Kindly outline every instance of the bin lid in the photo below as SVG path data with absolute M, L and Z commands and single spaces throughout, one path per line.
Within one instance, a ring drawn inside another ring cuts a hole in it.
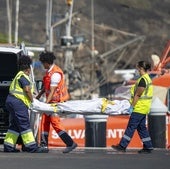
M 167 106 L 163 103 L 162 102 L 158 97 L 155 97 L 152 102 L 150 112 L 150 114 L 155 114 L 156 113 L 158 115 L 166 114 L 168 110 Z
M 85 121 L 88 122 L 106 122 L 108 117 L 108 115 L 86 115 L 85 117 Z

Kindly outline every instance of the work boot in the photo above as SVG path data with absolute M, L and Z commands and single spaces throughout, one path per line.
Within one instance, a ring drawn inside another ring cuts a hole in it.
M 116 150 L 120 152 L 126 152 L 126 148 L 125 148 L 118 144 L 119 145 L 112 145 L 111 147 Z
M 147 154 L 151 153 L 153 149 L 148 149 L 144 148 L 140 150 L 137 152 L 140 154 Z
M 77 144 L 73 142 L 72 146 L 70 146 L 66 147 L 63 151 L 63 153 L 68 153 L 75 149 L 78 145 Z
M 5 149 L 4 148 L 4 152 L 11 153 L 19 153 L 20 151 L 20 150 L 15 148 L 15 149 L 9 151 Z
M 34 151 L 31 153 L 48 153 L 50 151 L 48 149 L 41 147 L 39 147 Z
M 44 148 L 45 149 L 47 150 L 45 151 L 49 151 L 48 146 L 48 135 L 46 134 L 47 135 L 41 134 L 41 140 L 40 147 Z
M 40 143 L 40 147 L 43 147 L 41 148 L 46 149 L 46 151 L 50 151 L 49 150 L 47 145 L 42 143 L 41 145 Z

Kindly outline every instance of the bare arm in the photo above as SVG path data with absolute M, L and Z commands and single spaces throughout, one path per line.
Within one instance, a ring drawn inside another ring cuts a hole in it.
M 50 92 L 46 100 L 46 103 L 49 103 L 51 100 L 55 91 L 56 87 L 57 86 L 51 86 L 50 88 Z
M 45 93 L 45 89 L 43 88 L 36 97 L 36 99 L 38 99 Z
M 142 94 L 144 92 L 145 88 L 143 87 L 137 87 L 133 100 L 131 105 L 133 106 L 131 107 L 134 107 Z
M 33 102 L 33 95 L 32 95 L 30 86 L 25 86 L 23 89 L 27 95 L 27 97 L 31 100 L 29 101 Z

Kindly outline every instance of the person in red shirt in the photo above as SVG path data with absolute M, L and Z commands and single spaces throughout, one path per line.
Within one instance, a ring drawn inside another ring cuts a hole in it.
M 45 92 L 46 98 L 46 103 L 54 103 L 63 102 L 68 100 L 70 96 L 68 92 L 64 77 L 64 74 L 60 67 L 58 67 L 55 63 L 54 65 L 55 55 L 51 52 L 43 52 L 39 55 L 39 59 L 43 65 L 46 70 L 47 70 L 45 75 L 43 78 L 43 87 L 42 89 L 36 98 L 39 99 Z M 50 123 L 56 132 L 62 140 L 66 145 L 66 149 L 64 149 L 63 153 L 68 153 L 77 147 L 77 145 L 67 133 L 62 125 L 59 117 L 57 114 L 51 115 L 42 114 L 41 137 L 41 146 L 46 147 L 48 150 L 48 138 L 50 127 Z

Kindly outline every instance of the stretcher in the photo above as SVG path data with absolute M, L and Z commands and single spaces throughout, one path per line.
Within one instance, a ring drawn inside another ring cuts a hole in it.
M 97 99 L 87 100 L 72 100 L 60 103 L 50 104 L 45 103 L 35 99 L 34 100 L 31 106 L 31 110 L 36 113 L 45 113 L 49 115 L 51 115 L 54 113 L 59 114 L 57 115 L 63 116 L 71 114 L 91 115 L 95 114 L 102 115 L 104 114 L 111 115 L 130 114 L 128 112 L 130 105 L 129 101 L 125 99 L 123 100 L 109 100 L 105 98 L 95 98 Z

